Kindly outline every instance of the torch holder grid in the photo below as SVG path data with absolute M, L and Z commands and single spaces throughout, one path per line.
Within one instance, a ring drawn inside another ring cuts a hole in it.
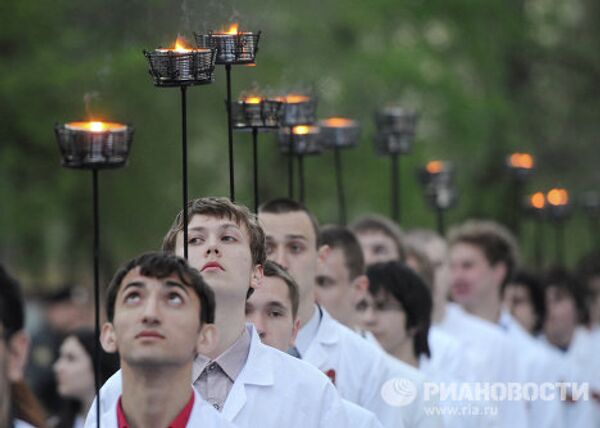
M 158 49 L 153 51 L 144 51 L 144 55 L 148 58 L 150 68 L 149 72 L 152 77 L 155 86 L 162 87 L 192 86 L 195 85 L 212 83 L 217 53 L 215 49 L 193 49 L 188 52 L 179 52 L 171 50 L 166 50 Z
M 454 181 L 454 166 L 448 161 L 442 163 L 442 167 L 440 171 L 435 172 L 431 172 L 424 168 L 419 171 L 419 178 L 424 187 L 424 192 L 425 198 L 430 206 L 435 209 L 439 209 L 443 210 L 451 208 L 457 202 L 458 194 Z
M 133 137 L 134 128 L 128 125 L 123 125 L 123 129 L 95 132 L 68 128 L 68 124 L 55 124 L 55 132 L 62 158 L 62 165 L 69 168 L 80 169 L 108 169 L 121 167 L 127 163 L 129 153 Z
M 410 153 L 414 141 L 418 116 L 416 112 L 399 107 L 391 107 L 378 111 L 375 115 L 375 119 L 377 132 L 375 138 L 375 144 L 376 152 L 381 155 L 404 154 Z
M 249 103 L 242 99 L 232 103 L 233 127 L 238 130 L 250 130 L 254 128 L 265 130 L 273 130 L 279 128 L 284 111 L 285 106 L 283 101 L 276 99 L 264 98 L 258 103 Z
M 349 126 L 327 126 L 323 120 L 320 124 L 320 136 L 321 144 L 326 148 L 351 148 L 357 146 L 360 133 L 360 127 L 353 121 Z
M 312 97 L 307 100 L 299 102 L 285 102 L 281 124 L 281 126 L 286 126 L 290 127 L 293 126 L 311 124 L 316 121 L 316 100 Z
M 212 49 L 216 49 L 217 53 L 216 60 L 216 64 L 254 64 L 261 32 L 256 33 L 248 32 L 239 32 L 235 34 L 220 34 L 212 32 L 205 34 L 194 33 L 196 43 L 199 48 Z
M 290 134 L 293 128 L 281 128 L 279 132 L 279 145 L 281 153 L 288 156 L 290 153 L 290 145 L 292 145 L 293 155 L 301 156 L 308 155 L 316 155 L 322 153 L 323 149 L 319 136 L 320 132 L 319 128 L 315 126 L 309 126 L 309 129 L 307 133 L 299 134 Z

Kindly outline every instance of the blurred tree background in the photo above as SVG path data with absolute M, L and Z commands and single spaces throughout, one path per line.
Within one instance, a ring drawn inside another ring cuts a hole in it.
M 156 249 L 180 206 L 180 125 L 179 92 L 174 89 L 153 88 L 142 51 L 172 44 L 179 33 L 193 42 L 192 32 L 217 29 L 236 19 L 244 30 L 263 30 L 256 67 L 233 67 L 234 96 L 255 85 L 265 90 L 312 90 L 319 97 L 318 116 L 345 115 L 358 119 L 364 127 L 359 148 L 344 153 L 349 219 L 368 211 L 389 214 L 389 159 L 376 157 L 373 148 L 373 112 L 390 101 L 419 110 L 421 118 L 412 155 L 401 158 L 402 227 L 435 227 L 434 215 L 425 205 L 414 170 L 430 159 L 441 158 L 456 162 L 460 194 L 459 205 L 448 214 L 450 223 L 474 216 L 505 220 L 511 196 L 503 159 L 511 151 L 532 151 L 538 167 L 526 191 L 566 186 L 575 199 L 586 190 L 600 188 L 600 152 L 596 146 L 600 121 L 600 5 L 597 0 L 415 0 L 327 1 L 249 0 L 241 1 L 197 0 L 90 0 L 83 2 L 22 0 L 0 4 L 0 78 L 0 259 L 21 277 L 26 287 L 47 286 L 63 280 L 91 281 L 91 172 L 62 169 L 52 127 L 56 123 L 93 118 L 130 122 L 137 128 L 128 168 L 100 173 L 101 232 L 103 277 L 106 282 L 120 262 L 145 250 Z M 188 90 L 191 197 L 228 194 L 227 143 L 224 69 L 218 66 L 213 84 Z M 332 153 L 306 160 L 307 204 L 324 223 L 337 220 Z M 287 194 L 286 171 L 272 135 L 260 134 L 261 199 Z M 250 137 L 235 133 L 237 201 L 252 204 Z M 578 210 L 567 224 L 567 264 L 571 265 L 593 245 L 587 218 Z M 521 236 L 525 261 L 532 261 L 532 221 L 524 220 Z M 547 224 L 544 248 L 547 263 L 554 261 L 553 230 Z

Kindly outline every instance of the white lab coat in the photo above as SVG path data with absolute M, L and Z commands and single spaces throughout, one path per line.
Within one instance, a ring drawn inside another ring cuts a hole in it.
M 445 318 L 436 326 L 459 341 L 464 352 L 468 354 L 466 358 L 470 361 L 470 371 L 467 381 L 476 383 L 513 382 L 522 382 L 516 358 L 517 352 L 499 326 L 469 314 L 453 303 L 448 303 L 446 310 Z M 523 428 L 528 427 L 528 416 L 525 403 L 521 401 L 495 401 L 497 402 L 473 403 L 482 406 L 497 406 L 498 411 L 497 415 L 486 416 L 485 426 L 508 428 Z
M 373 413 L 361 407 L 354 403 L 344 399 L 341 400 L 343 404 L 351 425 L 348 427 L 355 428 L 384 428 L 379 421 Z
M 300 428 L 312 427 L 333 428 L 344 428 L 350 425 L 342 400 L 327 377 L 309 364 L 261 343 L 255 329 L 251 324 L 246 324 L 252 341 L 246 363 L 237 378 L 223 406 L 222 415 L 239 428 L 279 428 L 283 427 Z M 121 379 L 119 371 L 108 380 L 101 390 L 102 410 L 115 405 L 121 393 Z M 87 423 L 94 418 L 95 401 L 86 420 L 86 428 L 94 426 Z
M 36 428 L 34 427 L 28 423 L 18 419 L 14 420 L 14 428 Z
M 202 399 L 198 393 L 194 389 L 194 402 L 190 417 L 185 428 L 195 428 L 199 427 L 216 428 L 234 428 L 235 426 L 228 421 L 208 403 Z M 100 428 L 118 428 L 117 407 L 118 401 L 111 407 L 103 410 L 100 421 Z M 91 421 L 86 421 L 86 427 L 96 428 L 96 415 L 94 414 Z
M 500 326 L 517 350 L 517 360 L 519 371 L 519 377 L 526 382 L 532 382 L 539 385 L 546 382 L 553 383 L 561 381 L 556 361 L 548 350 L 538 342 L 506 311 L 502 311 L 499 322 Z M 542 428 L 560 428 L 564 427 L 565 408 L 557 393 L 556 400 L 548 401 L 538 399 L 527 402 L 529 425 Z
M 326 373 L 332 370 L 335 372 L 335 384 L 342 397 L 363 407 L 375 414 L 384 427 L 400 427 L 400 421 L 404 422 L 404 426 L 414 428 L 436 428 L 441 426 L 441 419 L 438 415 L 430 416 L 425 415 L 425 406 L 433 406 L 438 403 L 424 403 L 422 391 L 425 377 L 417 370 L 391 357 L 356 333 L 333 319 L 324 309 L 316 335 L 301 358 Z M 396 378 L 409 380 L 416 387 L 417 395 L 412 403 L 402 406 L 387 404 L 382 395 L 382 388 L 386 382 Z

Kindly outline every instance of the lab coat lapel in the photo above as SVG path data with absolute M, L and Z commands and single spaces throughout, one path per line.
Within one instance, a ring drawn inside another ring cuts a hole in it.
M 234 421 L 235 418 L 247 403 L 247 389 L 253 388 L 257 386 L 262 387 L 270 386 L 274 384 L 274 376 L 269 354 L 263 350 L 266 345 L 262 344 L 254 328 L 251 324 L 245 325 L 251 337 L 251 341 L 250 348 L 247 360 L 242 370 L 234 383 L 225 403 L 223 410 L 223 415 L 230 421 Z
M 335 368 L 327 365 L 331 363 L 329 358 L 334 345 L 339 341 L 339 336 L 337 331 L 335 322 L 327 312 L 322 308 L 322 316 L 317 333 L 306 353 L 306 354 L 301 357 L 324 372 Z

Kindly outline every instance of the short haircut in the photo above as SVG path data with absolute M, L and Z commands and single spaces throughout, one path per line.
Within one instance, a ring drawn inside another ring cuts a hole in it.
M 405 251 L 407 260 L 412 257 L 416 260 L 418 266 L 414 269 L 415 271 L 429 288 L 431 290 L 434 284 L 435 272 L 434 267 L 432 262 L 423 251 L 419 248 L 408 243 L 405 247 Z
M 23 300 L 19 284 L 0 264 L 0 323 L 3 329 L 3 335 L 2 339 L 8 340 L 17 332 L 24 328 L 25 318 Z
M 363 252 L 359 242 L 354 234 L 347 227 L 336 225 L 326 225 L 321 228 L 319 233 L 318 246 L 327 245 L 333 249 L 340 249 L 343 253 L 345 261 L 345 265 L 349 273 L 350 281 L 365 273 L 365 265 Z
M 575 275 L 574 275 L 562 267 L 551 267 L 542 275 L 542 282 L 546 292 L 551 288 L 556 288 L 562 293 L 568 295 L 574 302 L 578 313 L 579 323 L 586 323 L 588 319 L 587 307 L 585 303 L 586 295 L 585 291 Z
M 425 248 L 429 245 L 438 242 L 445 250 L 447 246 L 446 239 L 433 230 L 420 228 L 417 228 L 406 231 L 403 236 L 405 245 L 415 248 L 422 252 L 426 253 Z M 437 268 L 437 264 L 441 261 L 435 260 L 429 260 L 433 265 L 434 269 Z
M 361 217 L 355 221 L 350 225 L 350 229 L 356 234 L 372 232 L 380 232 L 394 241 L 399 257 L 400 262 L 405 260 L 405 254 L 403 240 L 403 233 L 401 228 L 393 221 L 383 216 L 375 214 L 370 214 Z
M 542 284 L 538 276 L 528 271 L 519 269 L 515 273 L 509 285 L 523 287 L 528 291 L 530 298 L 536 317 L 536 322 L 534 326 L 534 332 L 539 332 L 542 328 L 546 313 L 546 309 L 544 291 Z
M 288 198 L 275 198 L 277 199 L 272 199 L 261 204 L 259 208 L 259 217 L 261 213 L 278 214 L 284 214 L 296 212 L 304 212 L 309 218 L 315 234 L 315 241 L 318 242 L 319 230 L 319 223 L 315 216 L 301 203 Z
M 250 212 L 247 207 L 232 202 L 228 199 L 223 197 L 205 197 L 189 201 L 187 206 L 188 222 L 191 221 L 194 215 L 204 215 L 217 218 L 225 218 L 234 222 L 239 226 L 244 226 L 247 230 L 249 237 L 253 265 L 262 265 L 266 259 L 266 249 L 264 232 L 258 223 L 256 215 Z M 170 229 L 167 233 L 163 240 L 162 247 L 163 252 L 175 253 L 176 240 L 178 233 L 182 232 L 184 228 L 184 224 L 183 211 L 180 211 L 176 217 Z
M 369 293 L 375 297 L 382 292 L 387 297 L 392 297 L 399 302 L 406 314 L 406 328 L 415 330 L 413 341 L 415 353 L 417 357 L 423 354 L 430 358 L 431 354 L 428 339 L 433 304 L 430 290 L 416 273 L 402 262 L 393 261 L 371 265 L 367 269 L 367 275 L 369 279 Z
M 116 273 L 109 285 L 107 293 L 106 304 L 107 318 L 110 323 L 114 320 L 116 297 L 122 285 L 122 281 L 127 274 L 135 268 L 139 267 L 141 275 L 154 278 L 161 279 L 176 274 L 183 284 L 193 289 L 199 298 L 200 302 L 200 317 L 201 325 L 205 323 L 214 323 L 215 311 L 215 300 L 214 293 L 210 287 L 206 284 L 197 270 L 189 266 L 186 260 L 172 254 L 161 252 L 149 252 L 138 256 L 125 263 Z
M 470 220 L 460 225 L 453 227 L 449 232 L 449 246 L 451 247 L 457 244 L 464 243 L 476 246 L 482 250 L 489 264 L 493 266 L 501 262 L 505 264 L 506 268 L 506 274 L 501 284 L 502 289 L 511 278 L 518 264 L 518 245 L 512 233 L 505 227 L 495 222 L 487 220 Z
M 275 277 L 284 281 L 288 289 L 288 293 L 291 303 L 293 320 L 295 320 L 298 314 L 299 302 L 299 289 L 297 283 L 292 277 L 282 266 L 275 262 L 270 260 L 267 260 L 264 265 L 264 277 Z
M 589 288 L 589 281 L 596 277 L 600 277 L 600 250 L 596 250 L 589 253 L 582 257 L 578 264 L 577 269 L 577 273 L 583 285 L 587 288 Z

